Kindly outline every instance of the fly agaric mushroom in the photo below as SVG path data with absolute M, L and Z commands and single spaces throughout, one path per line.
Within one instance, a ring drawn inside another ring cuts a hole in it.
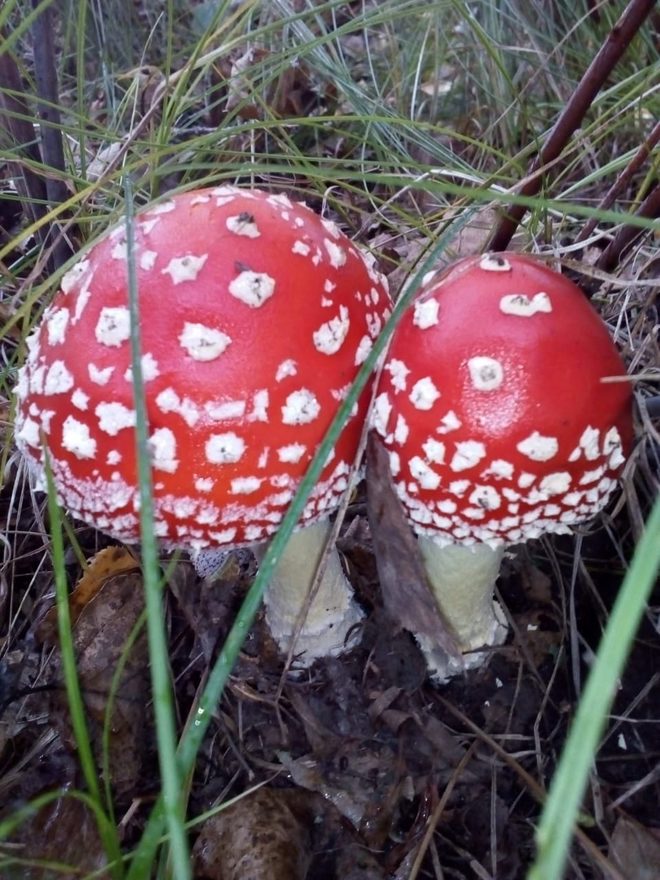
M 277 529 L 307 467 L 390 309 L 385 282 L 369 261 L 334 224 L 283 195 L 224 186 L 182 193 L 136 215 L 135 242 L 147 415 L 154 481 L 155 529 L 163 547 L 190 550 L 264 543 Z M 61 289 L 28 342 L 28 355 L 17 384 L 17 441 L 43 490 L 45 445 L 59 499 L 71 514 L 118 539 L 132 543 L 139 539 L 134 395 L 131 366 L 125 228 L 120 226 L 104 236 L 62 279 Z M 362 428 L 368 398 L 364 394 L 327 462 L 283 557 L 267 594 L 267 615 L 274 638 L 286 649 L 329 530 L 328 518 L 344 494 Z M 348 632 L 362 615 L 334 553 L 297 645 L 306 662 L 342 649 Z
M 632 440 L 631 393 L 628 382 L 606 380 L 625 376 L 625 369 L 605 327 L 580 290 L 573 283 L 535 259 L 510 252 L 467 258 L 427 278 L 395 331 L 377 390 L 373 422 L 388 451 L 396 489 L 417 539 L 438 604 L 466 652 L 502 643 L 507 632 L 504 616 L 492 597 L 505 545 L 519 543 L 546 533 L 569 533 L 573 525 L 590 519 L 605 506 Z M 436 679 L 441 681 L 460 670 L 422 637 L 417 637 Z M 467 666 L 483 663 L 484 652 L 466 657 Z

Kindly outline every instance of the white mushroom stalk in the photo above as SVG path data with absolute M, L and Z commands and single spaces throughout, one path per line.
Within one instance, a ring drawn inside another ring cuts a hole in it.
M 453 630 L 464 653 L 462 665 L 442 651 L 426 635 L 418 634 L 416 638 L 426 658 L 430 673 L 436 681 L 443 681 L 466 669 L 482 665 L 488 653 L 478 649 L 500 645 L 506 640 L 508 629 L 504 613 L 498 603 L 492 599 L 504 551 L 503 546 L 493 548 L 483 543 L 466 546 L 458 544 L 440 544 L 431 538 L 420 536 L 418 542 L 430 586 L 439 607 Z
M 317 579 L 317 572 L 333 525 L 326 520 L 293 533 L 277 563 L 264 597 L 266 617 L 271 634 L 283 651 L 288 652 L 293 644 L 293 654 L 301 657 L 306 665 L 321 657 L 338 655 L 355 643 L 360 635 L 359 623 L 365 614 L 355 600 L 353 590 L 344 573 L 338 551 L 334 548 L 327 554 L 316 590 L 311 601 L 307 602 Z M 260 562 L 267 548 L 259 544 L 254 550 Z M 305 616 L 300 622 L 300 634 L 295 635 L 295 624 L 304 608 Z
M 427 279 L 394 333 L 377 389 L 372 423 L 388 451 L 395 488 L 419 541 L 438 604 L 458 636 L 468 666 L 481 662 L 506 636 L 505 618 L 492 597 L 504 547 L 551 533 L 569 533 L 573 525 L 593 518 L 607 503 L 632 440 L 631 393 L 627 382 L 607 382 L 608 377 L 626 375 L 624 366 L 605 326 L 577 286 L 536 259 L 508 252 L 464 259 Z M 460 670 L 446 665 L 433 643 L 418 637 L 438 682 Z

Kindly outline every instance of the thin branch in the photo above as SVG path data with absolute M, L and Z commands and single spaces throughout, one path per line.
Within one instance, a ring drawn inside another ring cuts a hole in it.
M 59 105 L 59 94 L 53 40 L 52 8 L 46 6 L 35 19 L 32 30 L 35 78 L 37 89 L 37 104 L 41 125 L 41 139 L 44 164 L 56 173 L 46 175 L 46 192 L 51 208 L 67 200 L 68 194 L 64 179 L 66 174 Z M 53 222 L 49 231 L 49 237 L 54 246 L 50 262 L 51 271 L 60 267 L 71 255 L 71 250 L 58 225 Z M 39 5 L 39 0 L 32 0 L 35 10 Z
M 611 208 L 617 198 L 629 184 L 633 177 L 639 170 L 660 141 L 660 120 L 655 126 L 650 134 L 642 143 L 633 157 L 598 204 L 598 209 L 605 210 Z M 583 227 L 576 239 L 576 243 L 588 239 L 596 227 L 598 222 L 597 218 L 592 217 Z
M 595 268 L 606 271 L 612 271 L 619 263 L 623 255 L 643 232 L 638 228 L 624 224 L 619 230 L 597 261 Z M 651 190 L 636 212 L 636 216 L 652 219 L 660 217 L 660 185 L 656 184 Z
M 573 134 L 581 124 L 593 101 L 640 28 L 655 6 L 655 0 L 631 0 L 589 66 L 550 132 L 544 145 L 532 164 L 526 183 L 518 191 L 525 196 L 535 196 L 542 186 L 545 167 L 559 156 Z M 509 243 L 527 209 L 519 205 L 510 207 L 497 226 L 488 247 L 495 251 L 505 249 Z

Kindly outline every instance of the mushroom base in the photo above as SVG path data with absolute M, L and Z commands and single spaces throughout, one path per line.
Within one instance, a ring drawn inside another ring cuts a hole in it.
M 503 611 L 492 597 L 504 551 L 502 547 L 494 549 L 485 544 L 441 546 L 426 537 L 419 537 L 418 541 L 431 587 L 439 607 L 457 637 L 464 655 L 462 664 L 458 663 L 437 648 L 428 637 L 419 634 L 416 638 L 426 658 L 432 679 L 437 683 L 442 683 L 465 670 L 483 665 L 490 653 L 477 649 L 502 644 L 506 638 L 508 629 Z
M 343 571 L 338 553 L 334 548 L 327 558 L 327 563 L 316 594 L 310 603 L 299 634 L 295 639 L 294 650 L 297 666 L 309 666 L 318 658 L 338 655 L 354 646 L 359 636 L 359 628 L 353 628 L 364 618 L 364 613 L 354 598 L 353 591 Z M 277 564 L 273 576 L 265 594 L 266 619 L 271 633 L 282 652 L 288 652 L 295 634 L 296 621 L 304 606 L 326 544 L 331 527 L 328 521 L 301 528 L 293 534 Z M 259 562 L 264 557 L 267 546 L 260 545 L 252 548 Z

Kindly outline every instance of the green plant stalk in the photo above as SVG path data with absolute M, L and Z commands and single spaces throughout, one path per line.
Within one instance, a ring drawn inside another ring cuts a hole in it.
M 168 644 L 165 625 L 162 590 L 158 562 L 158 549 L 154 531 L 154 512 L 151 469 L 148 441 L 148 430 L 141 360 L 139 297 L 135 259 L 133 201 L 129 176 L 125 180 L 125 214 L 132 373 L 136 415 L 137 469 L 140 492 L 140 523 L 146 615 L 152 690 L 162 791 L 162 806 L 169 833 L 172 864 L 177 880 L 190 880 L 191 871 L 189 851 L 181 793 L 182 776 L 177 755 L 175 716 L 168 658 Z
M 108 860 L 114 864 L 120 855 L 119 843 L 116 830 L 108 821 L 102 807 L 102 800 L 92 748 L 86 721 L 84 704 L 77 672 L 73 641 L 68 588 L 65 571 L 65 559 L 60 512 L 47 449 L 45 449 L 45 471 L 47 486 L 47 496 L 56 596 L 58 633 L 63 674 L 72 727 L 80 763 L 97 819 L 99 832 Z M 103 816 L 104 821 L 98 821 L 98 816 Z
M 595 661 L 580 699 L 576 715 L 551 784 L 549 793 L 537 830 L 537 857 L 528 875 L 528 880 L 560 880 L 563 875 L 577 815 L 609 709 L 615 695 L 617 684 L 637 631 L 660 565 L 660 497 L 656 502 L 637 547 L 604 631 Z
M 397 301 L 390 316 L 337 412 L 302 481 L 276 534 L 271 541 L 254 581 L 245 598 L 214 665 L 210 672 L 207 684 L 201 696 L 192 722 L 181 739 L 179 750 L 179 760 L 182 773 L 186 774 L 193 768 L 196 756 L 223 692 L 224 687 L 243 643 L 260 607 L 264 593 L 280 556 L 298 521 L 309 496 L 323 469 L 326 460 L 354 406 L 365 387 L 379 359 L 386 349 L 393 331 L 410 303 L 424 276 L 434 265 L 439 255 L 472 219 L 477 209 L 473 208 L 465 211 L 440 237 L 410 281 L 407 291 Z M 142 880 L 148 876 L 151 864 L 162 833 L 164 803 L 160 797 L 150 816 L 139 844 L 134 852 L 131 866 L 127 874 L 127 880 Z

